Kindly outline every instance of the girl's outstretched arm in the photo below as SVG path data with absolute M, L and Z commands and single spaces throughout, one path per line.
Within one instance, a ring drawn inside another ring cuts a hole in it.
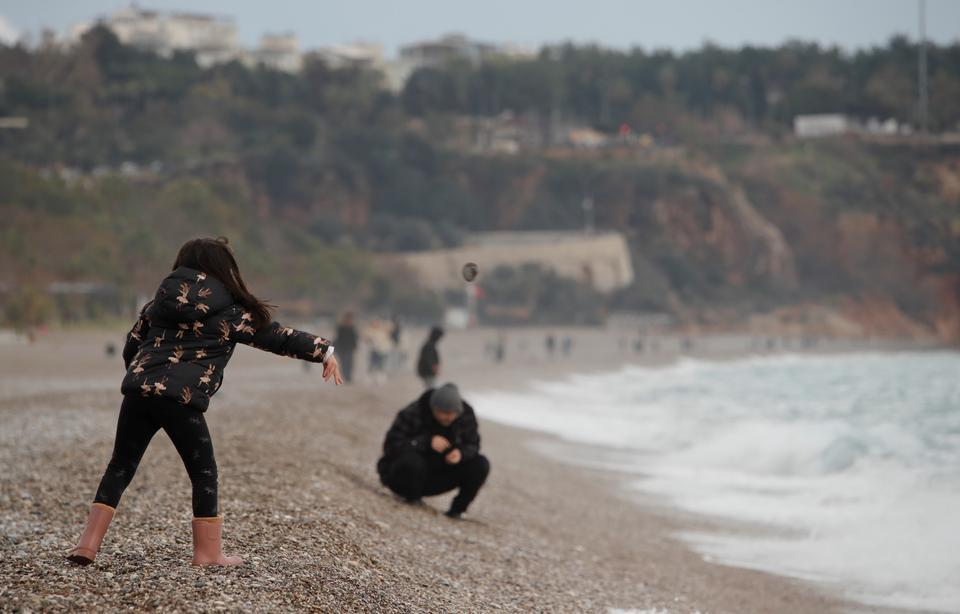
M 251 326 L 243 324 L 239 325 L 237 340 L 256 348 L 280 355 L 318 363 L 324 362 L 333 355 L 333 346 L 327 339 L 302 331 L 287 327 L 275 321 L 255 331 Z
M 324 364 L 323 379 L 328 380 L 331 376 L 338 385 L 342 382 L 339 366 L 334 355 L 334 347 L 327 339 L 302 331 L 284 326 L 274 321 L 256 331 L 250 324 L 248 314 L 244 314 L 233 327 L 236 334 L 236 340 L 254 347 L 280 355 Z

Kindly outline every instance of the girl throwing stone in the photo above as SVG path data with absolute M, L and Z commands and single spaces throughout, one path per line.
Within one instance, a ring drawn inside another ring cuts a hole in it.
M 204 416 L 210 400 L 222 384 L 223 372 L 238 342 L 278 354 L 324 364 L 323 379 L 341 383 L 340 368 L 327 339 L 282 326 L 271 319 L 271 307 L 248 292 L 226 238 L 199 238 L 182 245 L 170 274 L 160 285 L 154 299 L 145 306 L 128 336 L 123 355 L 127 370 L 121 388 L 123 395 L 112 457 L 101 480 L 81 538 L 67 559 L 82 566 L 93 562 L 122 495 L 129 484 L 153 435 L 161 428 L 168 434 L 184 463 L 192 484 L 194 565 L 238 565 L 241 558 L 224 556 L 221 549 L 222 518 L 218 514 L 217 471 L 211 439 Z

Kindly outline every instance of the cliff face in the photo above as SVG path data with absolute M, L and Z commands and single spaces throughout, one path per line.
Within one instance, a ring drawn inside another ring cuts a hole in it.
M 692 322 L 714 326 L 744 326 L 838 335 L 935 337 L 952 342 L 960 341 L 960 260 L 950 244 L 960 245 L 960 152 L 927 148 L 920 152 L 893 146 L 873 147 L 861 143 L 828 142 L 759 147 L 745 151 L 640 156 L 621 152 L 586 152 L 565 155 L 562 160 L 542 159 L 498 185 L 485 183 L 483 190 L 494 198 L 497 228 L 576 227 L 583 223 L 582 199 L 587 194 L 593 199 L 598 226 L 624 231 L 630 239 L 640 284 L 661 284 L 659 305 Z M 744 314 L 766 312 L 770 317 L 750 318 Z
M 934 317 L 934 328 L 939 338 L 955 345 L 960 345 L 960 275 L 956 274 L 937 276 L 934 281 L 937 290 L 940 307 Z
M 281 205 L 256 187 L 240 167 L 232 167 L 222 176 L 195 174 L 157 178 L 142 183 L 92 179 L 73 185 L 45 178 L 41 172 L 8 166 L 0 193 L 0 210 L 12 229 L 0 239 L 0 284 L 35 283 L 66 279 L 110 279 L 119 284 L 135 282 L 156 269 L 185 237 L 200 233 L 229 234 L 255 253 L 256 273 L 272 280 L 275 296 L 294 295 L 334 279 L 345 292 L 357 285 L 358 255 L 377 246 L 377 233 L 410 235 L 410 245 L 423 245 L 422 231 L 447 225 L 459 230 L 580 230 L 590 219 L 599 230 L 617 230 L 627 236 L 637 282 L 611 298 L 614 308 L 669 311 L 689 326 L 736 327 L 843 335 L 929 336 L 960 344 L 960 148 L 872 146 L 856 141 L 764 145 L 693 152 L 681 149 L 565 151 L 563 155 L 487 156 L 452 151 L 385 190 L 369 169 L 355 168 L 348 184 L 323 175 L 302 206 Z M 444 196 L 421 208 L 420 204 L 433 192 Z M 152 221 L 163 218 L 166 224 L 158 233 Z M 334 252 L 316 257 L 317 245 Z M 336 253 L 344 261 L 329 266 Z
M 823 305 L 830 305 L 838 316 L 855 324 L 856 334 L 936 338 L 949 343 L 960 343 L 960 251 L 960 151 L 950 147 L 890 145 L 872 147 L 840 142 L 813 146 L 802 145 L 770 152 L 758 152 L 731 167 L 733 176 L 752 193 L 771 223 L 779 228 L 796 257 L 799 288 Z
M 753 281 L 772 287 L 788 289 L 796 285 L 796 274 L 793 255 L 781 232 L 755 209 L 741 189 L 718 183 L 719 189 L 710 193 L 693 190 L 686 190 L 657 199 L 652 206 L 658 233 L 678 251 L 702 262 L 712 261 L 721 271 L 724 283 L 734 287 L 742 287 Z

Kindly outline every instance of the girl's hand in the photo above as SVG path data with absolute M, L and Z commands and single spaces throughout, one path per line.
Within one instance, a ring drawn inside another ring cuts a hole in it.
M 323 376 L 323 381 L 329 381 L 332 375 L 335 385 L 339 385 L 342 384 L 342 377 L 339 365 L 336 356 L 332 356 L 324 363 Z

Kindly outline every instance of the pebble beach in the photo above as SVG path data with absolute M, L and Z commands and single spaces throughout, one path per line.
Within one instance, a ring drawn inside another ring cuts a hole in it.
M 123 368 L 119 356 L 104 356 L 104 344 L 121 339 L 117 332 L 79 332 L 47 335 L 32 344 L 0 344 L 0 611 L 128 610 L 207 611 L 480 612 L 847 612 L 861 609 L 801 583 L 763 573 L 708 563 L 671 536 L 705 521 L 679 514 L 659 503 L 627 498 L 617 490 L 617 475 L 568 464 L 538 452 L 536 448 L 567 445 L 546 436 L 485 421 L 479 407 L 482 450 L 493 464 L 490 479 L 462 522 L 442 516 L 451 495 L 428 498 L 425 506 L 410 506 L 396 499 L 379 484 L 374 467 L 384 433 L 397 410 L 420 392 L 420 382 L 406 374 L 339 387 L 321 382 L 319 369 L 243 347 L 227 370 L 223 387 L 207 414 L 220 471 L 220 507 L 224 520 L 224 551 L 245 556 L 246 564 L 236 568 L 191 568 L 190 484 L 179 458 L 164 434 L 156 435 L 121 503 L 95 564 L 80 569 L 63 558 L 78 536 L 113 442 Z M 615 344 L 580 343 L 576 359 L 562 364 L 519 360 L 498 365 L 483 360 L 479 333 L 454 333 L 440 346 L 449 362 L 445 377 L 459 383 L 468 401 L 471 391 L 493 386 L 521 387 L 528 377 L 561 377 L 590 363 L 593 370 L 615 365 L 622 358 L 601 353 Z

